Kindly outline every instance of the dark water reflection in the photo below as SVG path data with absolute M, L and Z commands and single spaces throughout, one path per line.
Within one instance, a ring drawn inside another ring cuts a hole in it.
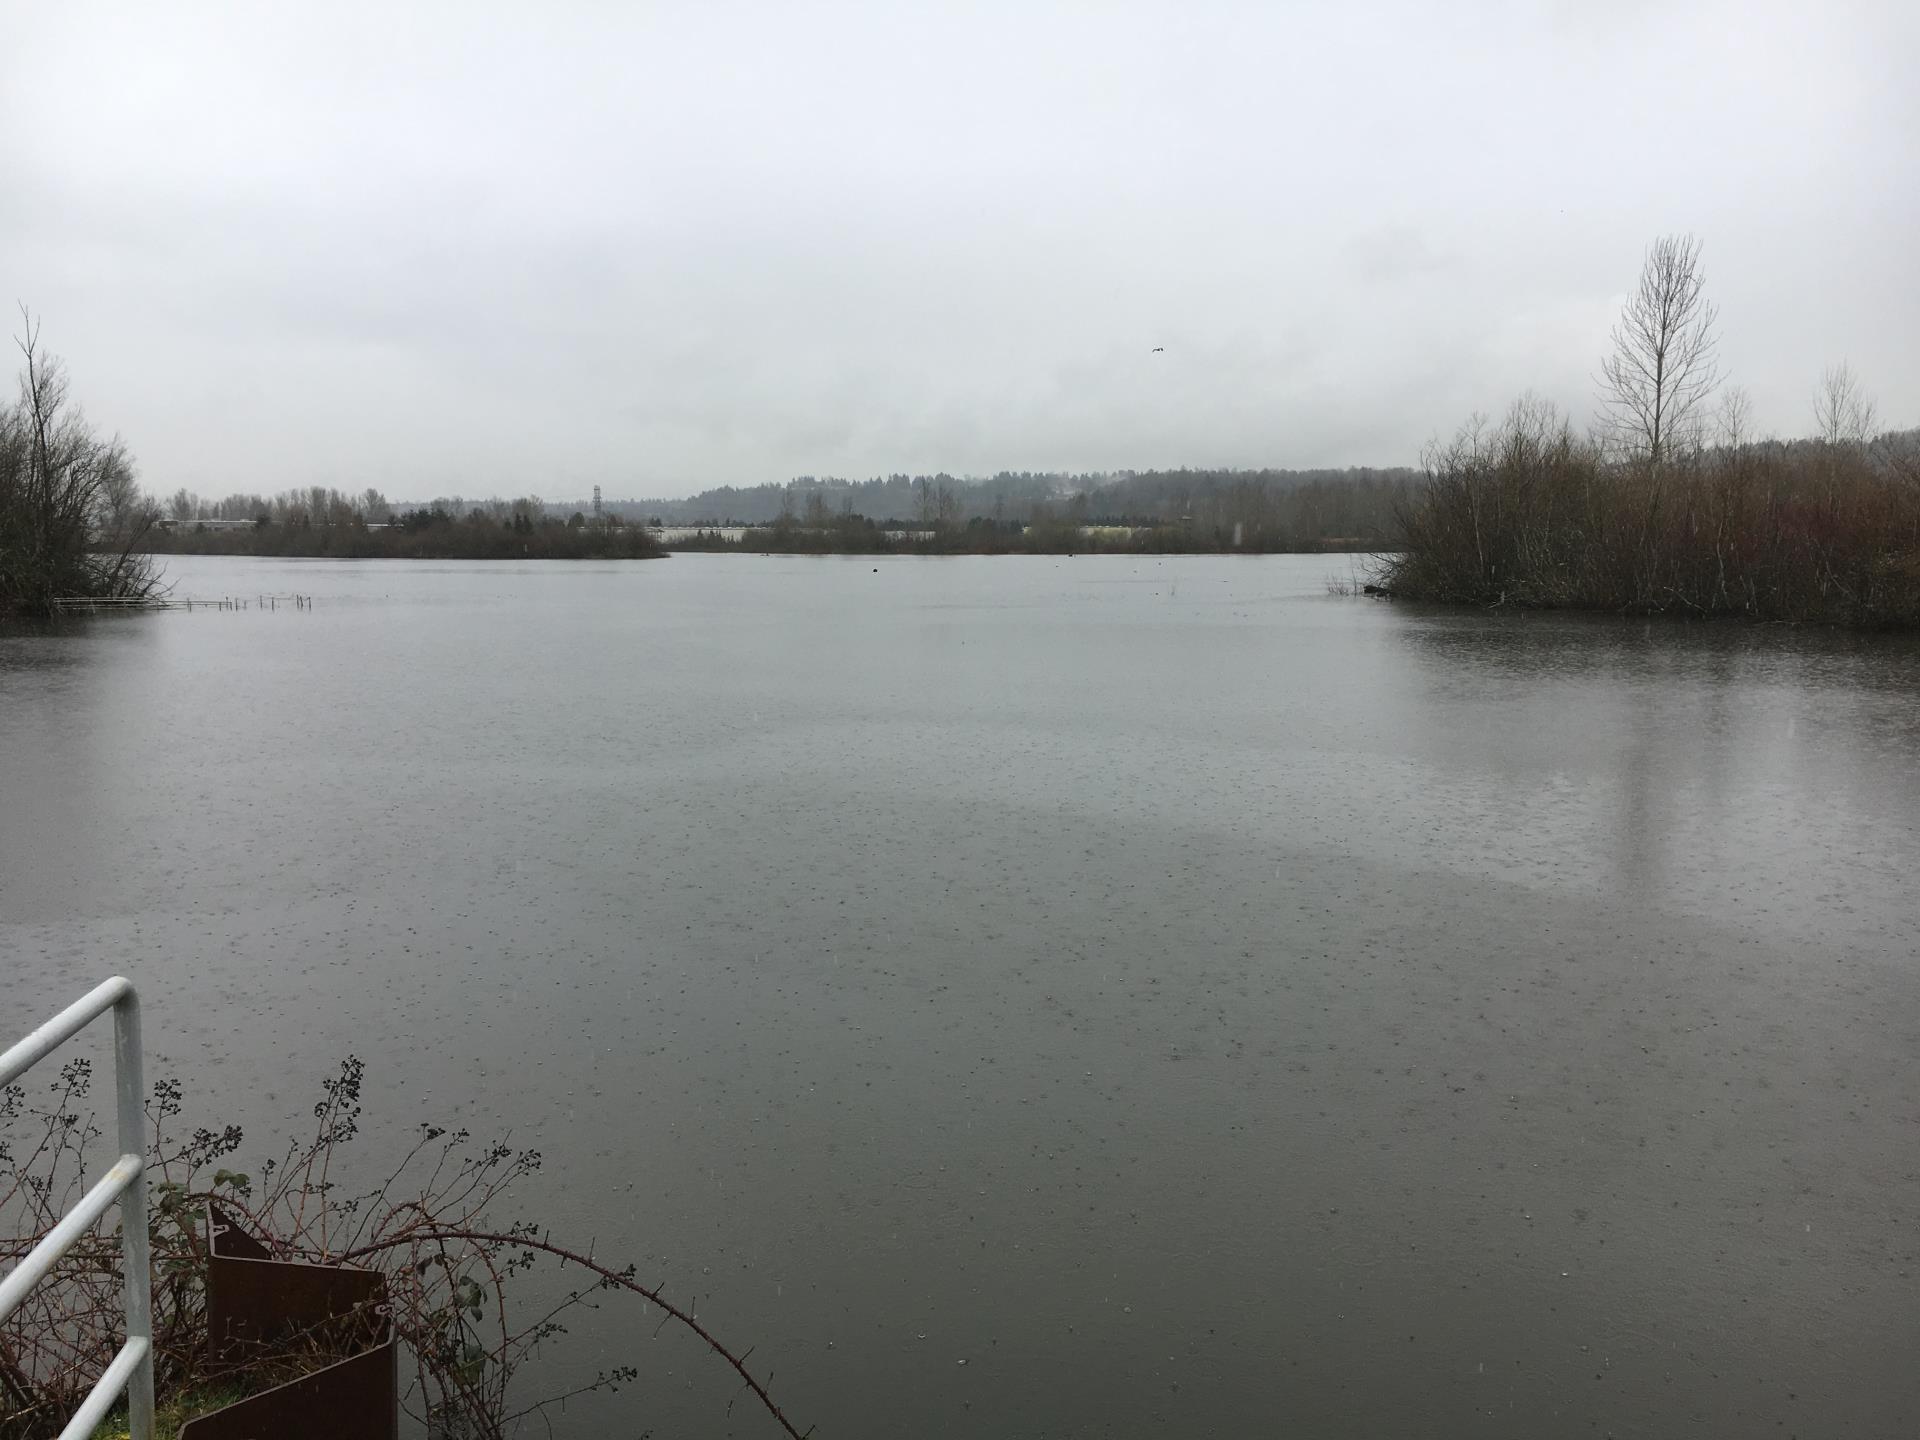
M 553 1158 L 534 1208 L 658 1275 L 778 1366 L 782 1398 L 826 1434 L 1902 1434 L 1916 1421 L 1914 1246 L 1920 990 L 1914 966 L 1919 656 L 1911 643 L 1810 632 L 1411 612 L 1324 596 L 1325 560 L 806 562 L 685 556 L 644 566 L 190 565 L 187 593 L 312 592 L 313 612 L 165 615 L 0 638 L 0 946 L 10 1014 L 25 1018 L 110 965 L 143 977 L 156 1044 L 259 1135 L 285 1130 L 336 1055 L 366 1056 L 377 1115 L 514 1129 Z M 661 1434 L 766 1433 L 697 1353 L 609 1310 L 558 1367 L 642 1362 L 647 1384 L 562 1423 L 595 1434 L 633 1402 Z
M 1450 712 L 1443 732 L 1453 757 L 1498 773 L 1505 787 L 1532 774 L 1553 809 L 1581 830 L 1569 863 L 1593 865 L 1596 878 L 1646 900 L 1659 899 L 1730 922 L 1832 940 L 1835 902 L 1854 896 L 1864 910 L 1897 908 L 1913 854 L 1913 822 L 1920 793 L 1910 761 L 1920 753 L 1920 647 L 1908 637 L 1869 637 L 1834 631 L 1621 622 L 1562 616 L 1467 617 L 1427 614 L 1408 625 L 1404 636 L 1427 688 L 1428 714 Z M 1529 838 L 1550 849 L 1552 838 L 1530 827 Z

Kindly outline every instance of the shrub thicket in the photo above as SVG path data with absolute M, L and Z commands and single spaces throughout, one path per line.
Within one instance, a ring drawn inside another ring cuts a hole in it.
M 1427 455 L 1424 482 L 1401 508 L 1399 551 L 1383 559 L 1376 580 L 1397 597 L 1432 601 L 1724 615 L 1882 626 L 1920 626 L 1920 432 L 1861 439 L 1728 444 L 1651 457 L 1610 458 L 1544 403 L 1521 400 L 1497 426 L 1477 420 Z
M 21 348 L 25 358 L 15 402 L 0 406 L 0 613 L 46 614 L 64 597 L 138 600 L 152 595 L 156 584 L 152 566 L 138 550 L 150 518 L 139 501 L 130 458 L 119 438 L 102 438 L 70 402 L 64 366 L 38 349 L 37 328 L 29 316 Z
M 409 512 L 389 522 L 370 524 L 356 510 L 277 522 L 269 516 L 242 528 L 211 528 L 204 522 L 180 523 L 153 531 L 148 547 L 156 554 L 227 554 L 348 559 L 381 558 L 469 559 L 570 559 L 653 558 L 666 552 L 643 527 L 576 523 L 522 510 L 499 515 L 477 507 L 462 515 L 437 506 Z

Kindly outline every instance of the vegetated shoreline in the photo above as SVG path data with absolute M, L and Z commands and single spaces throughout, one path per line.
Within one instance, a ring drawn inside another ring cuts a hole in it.
M 1071 495 L 1053 490 L 1057 475 L 958 480 L 945 475 L 860 484 L 804 479 L 745 491 L 715 490 L 676 505 L 698 508 L 692 523 L 671 522 L 643 502 L 593 500 L 592 511 L 559 507 L 536 496 L 478 501 L 453 497 L 398 507 L 374 489 L 352 494 L 317 486 L 275 494 L 236 493 L 213 500 L 181 489 L 155 509 L 151 553 L 370 558 L 603 558 L 673 550 L 791 554 L 1272 553 L 1350 552 L 1377 549 L 1393 527 L 1394 503 L 1406 495 L 1415 472 L 1362 470 L 1348 472 L 1196 471 L 1135 473 Z M 722 519 L 736 500 L 749 512 L 743 519 Z
M 289 521 L 181 524 L 147 533 L 146 553 L 244 555 L 268 558 L 489 560 L 659 558 L 670 552 L 839 556 L 1356 554 L 1374 557 L 1347 588 L 1437 605 L 1812 623 L 1884 630 L 1920 630 L 1920 433 L 1666 447 L 1663 454 L 1610 452 L 1600 440 L 1578 437 L 1553 407 L 1527 398 L 1497 425 L 1469 424 L 1451 443 L 1430 449 L 1423 478 L 1401 497 L 1394 516 L 1398 532 L 1326 537 L 1254 520 L 1099 525 L 1047 514 L 1027 523 L 973 518 L 913 525 L 845 513 L 782 517 L 770 525 L 694 531 L 663 542 L 644 526 L 539 513 L 531 500 L 460 515 L 438 506 L 374 524 L 346 505 Z
M 1813 440 L 1704 446 L 1666 455 L 1610 458 L 1599 443 L 1577 437 L 1551 406 L 1522 400 L 1498 426 L 1472 425 L 1430 455 L 1426 482 L 1403 507 L 1400 543 L 1363 577 L 1388 598 L 1456 606 L 1539 609 L 1820 624 L 1875 630 L 1920 630 L 1920 437 L 1914 431 L 1869 442 Z
M 800 526 L 745 527 L 732 535 L 717 527 L 663 542 L 639 526 L 571 528 L 558 520 L 536 525 L 529 531 L 442 533 L 347 525 L 322 529 L 272 526 L 237 529 L 186 527 L 152 532 L 143 548 L 150 555 L 207 555 L 333 559 L 653 559 L 677 552 L 764 555 L 924 556 L 1058 554 L 1164 555 L 1373 554 L 1386 543 L 1383 537 L 1307 537 L 1258 535 L 1236 546 L 1231 537 L 1183 532 L 1172 527 L 1080 526 L 993 526 L 991 522 L 924 531 L 853 517 L 853 523 L 818 530 Z
M 322 525 L 268 525 L 231 529 L 186 526 L 150 531 L 144 549 L 148 555 L 213 555 L 351 560 L 386 559 L 528 560 L 661 559 L 668 552 L 644 528 L 627 526 L 574 526 L 560 520 L 506 522 L 464 519 L 409 528 L 399 524 L 373 528 L 359 521 Z

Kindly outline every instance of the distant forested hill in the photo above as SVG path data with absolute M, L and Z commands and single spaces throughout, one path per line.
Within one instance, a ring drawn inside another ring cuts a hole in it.
M 973 517 L 1011 523 L 1072 516 L 1086 523 L 1147 523 L 1188 519 L 1202 525 L 1282 526 L 1318 537 L 1386 535 L 1390 529 L 1393 505 L 1413 484 L 1418 472 L 1408 468 L 1189 470 L 1090 473 L 1004 472 L 986 478 L 898 474 L 862 481 L 804 476 L 782 484 L 712 489 L 682 500 L 612 501 L 605 507 L 631 519 L 659 519 L 669 524 L 763 524 L 821 509 L 899 523 L 964 523 Z

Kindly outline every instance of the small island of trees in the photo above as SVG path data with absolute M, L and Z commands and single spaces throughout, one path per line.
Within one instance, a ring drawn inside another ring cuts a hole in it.
M 1601 422 L 1585 437 L 1548 401 L 1523 396 L 1497 424 L 1477 416 L 1450 441 L 1430 447 L 1423 482 L 1401 509 L 1394 550 L 1379 564 L 1376 585 L 1397 598 L 1488 606 L 1554 607 L 1906 628 L 1920 625 L 1920 431 L 1876 433 L 1876 406 L 1845 362 L 1826 368 L 1813 395 L 1814 435 L 1788 441 L 1752 437 L 1746 393 L 1721 386 L 1715 351 L 1715 309 L 1705 298 L 1700 246 L 1690 237 L 1665 237 L 1649 248 L 1638 287 L 1625 306 L 1600 373 Z

